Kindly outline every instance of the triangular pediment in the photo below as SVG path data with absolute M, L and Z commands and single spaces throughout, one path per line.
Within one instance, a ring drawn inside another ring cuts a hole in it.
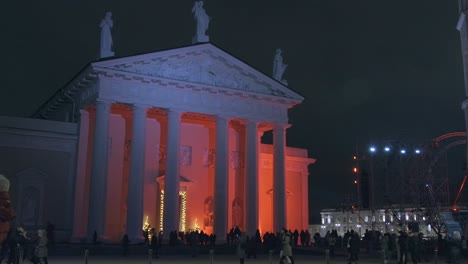
M 96 62 L 92 64 L 93 68 L 99 70 L 105 70 L 136 75 L 186 82 L 195 84 L 226 88 L 234 90 L 293 99 L 291 100 L 300 102 L 304 98 L 287 87 L 224 51 L 211 44 L 203 44 L 169 50 Z

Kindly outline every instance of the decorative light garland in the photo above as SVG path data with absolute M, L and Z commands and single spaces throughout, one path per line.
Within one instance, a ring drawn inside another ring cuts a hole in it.
M 180 231 L 185 232 L 186 230 L 186 219 L 187 199 L 187 193 L 184 191 L 180 191 L 179 194 L 181 197 L 180 219 Z M 159 231 L 163 231 L 164 211 L 164 192 L 165 191 L 161 190 L 160 195 L 160 212 Z
M 180 210 L 181 212 L 180 219 L 180 231 L 185 232 L 186 228 L 186 208 L 187 196 L 185 191 L 180 191 L 179 194 L 181 197 L 181 206 Z
M 163 231 L 163 227 L 164 211 L 164 190 L 161 190 L 160 193 L 160 213 L 159 230 L 162 231 Z

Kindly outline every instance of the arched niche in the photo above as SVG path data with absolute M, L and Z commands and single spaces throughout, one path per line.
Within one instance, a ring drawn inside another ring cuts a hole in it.
M 17 195 L 16 198 L 16 208 L 17 216 L 16 221 L 18 225 L 21 225 L 26 228 L 35 229 L 39 228 L 40 226 L 44 224 L 44 202 L 46 181 L 48 177 L 47 174 L 36 168 L 29 168 L 16 174 L 15 181 L 15 187 Z

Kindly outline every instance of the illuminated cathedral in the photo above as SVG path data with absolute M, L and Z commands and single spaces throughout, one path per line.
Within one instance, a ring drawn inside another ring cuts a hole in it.
M 18 211 L 18 221 L 32 228 L 40 226 L 46 221 L 55 222 L 59 236 L 74 241 L 89 239 L 95 231 L 101 240 L 118 242 L 127 233 L 131 241 L 140 239 L 143 225 L 154 227 L 158 232 L 199 230 L 222 237 L 234 226 L 252 235 L 258 228 L 261 232 L 276 231 L 283 227 L 291 229 L 308 229 L 308 191 L 309 165 L 315 162 L 304 149 L 286 147 L 286 130 L 291 126 L 288 121 L 288 110 L 303 101 L 303 97 L 280 82 L 269 77 L 210 43 L 204 43 L 185 47 L 133 56 L 104 59 L 92 62 L 56 93 L 30 119 L 0 117 L 0 159 L 4 174 L 12 179 L 12 191 Z M 265 131 L 273 131 L 273 145 L 261 144 L 261 137 Z M 33 209 L 29 208 L 28 201 L 34 201 Z M 65 208 L 60 212 L 54 209 Z

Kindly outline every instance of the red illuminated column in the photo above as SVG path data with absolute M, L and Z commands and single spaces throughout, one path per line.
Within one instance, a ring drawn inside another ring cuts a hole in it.
M 246 219 L 246 229 L 247 235 L 252 236 L 254 235 L 257 228 L 258 222 L 258 143 L 259 138 L 258 135 L 258 126 L 257 122 L 248 120 L 247 124 L 246 135 L 247 138 L 246 143 L 247 144 L 246 149 L 246 193 L 245 197 Z
M 274 232 L 278 232 L 283 227 L 287 228 L 286 217 L 286 199 L 285 176 L 285 147 L 286 143 L 285 136 L 286 135 L 285 130 L 290 125 L 282 124 L 275 124 L 273 131 L 273 143 L 274 147 L 273 162 L 274 171 L 273 180 L 273 224 Z
M 227 217 L 228 213 L 228 145 L 228 120 L 226 117 L 218 116 L 216 118 L 216 142 L 215 165 L 215 176 L 214 183 L 215 181 L 214 198 L 214 232 L 218 238 L 224 238 L 227 232 L 227 225 L 228 221 Z
M 143 186 L 145 167 L 145 138 L 147 107 L 144 106 L 134 105 L 133 108 L 132 134 L 130 164 L 130 173 L 128 186 L 127 211 L 126 232 L 131 242 L 143 241 L 142 233 L 143 215 Z
M 102 238 L 104 230 L 106 197 L 107 185 L 109 142 L 109 124 L 111 103 L 107 101 L 96 101 L 96 112 L 94 136 L 92 171 L 90 182 L 90 193 L 88 219 L 88 238 L 92 239 L 95 230 L 99 238 Z
M 179 171 L 179 156 L 181 128 L 181 112 L 171 108 L 168 112 L 168 124 L 167 147 L 166 171 L 164 189 L 164 202 L 163 225 L 163 232 L 165 239 L 169 238 L 170 232 L 178 230 L 177 222 L 177 218 L 179 210 L 179 182 L 180 178 Z

